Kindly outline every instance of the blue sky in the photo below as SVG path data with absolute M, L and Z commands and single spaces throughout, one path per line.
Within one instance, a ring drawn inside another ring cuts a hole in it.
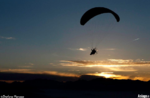
M 57 0 L 22 0 L 24 1 L 16 0 L 0 0 L 0 60 L 1 58 L 0 66 L 1 72 L 13 70 L 16 71 L 21 70 L 33 72 L 54 71 L 58 73 L 61 72 L 68 72 L 68 70 L 77 70 L 81 73 L 85 74 L 89 72 L 94 72 L 98 71 L 94 68 L 88 69 L 77 67 L 67 67 L 69 66 L 64 67 L 61 61 L 64 60 L 69 62 L 70 60 L 77 61 L 89 60 L 92 61 L 108 60 L 112 59 L 119 60 L 133 60 L 134 63 L 138 59 L 146 61 L 150 61 L 149 53 L 150 47 L 149 45 L 150 41 L 149 37 L 150 33 L 149 27 L 150 23 L 150 18 L 149 8 L 150 1 L 136 0 L 126 0 L 122 1 L 118 0 Z M 114 18 L 111 14 L 106 14 L 97 16 L 92 19 L 84 26 L 80 25 L 80 19 L 83 14 L 88 10 L 94 7 L 105 7 L 110 9 L 116 12 L 120 17 L 120 21 L 121 22 L 117 23 Z M 98 54 L 94 56 L 90 56 L 91 46 L 92 40 L 94 38 L 94 44 L 98 43 L 97 50 L 98 48 Z M 132 68 L 133 69 L 137 69 L 138 72 L 140 68 Z M 148 67 L 143 67 L 144 71 Z M 98 72 L 106 71 L 104 69 Z M 90 35 L 94 35 L 91 39 Z M 75 74 L 78 72 L 70 72 Z M 102 37 L 106 35 L 106 37 Z

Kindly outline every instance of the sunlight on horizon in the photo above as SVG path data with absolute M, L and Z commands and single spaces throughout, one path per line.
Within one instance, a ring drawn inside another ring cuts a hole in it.
M 103 72 L 101 73 L 90 73 L 86 74 L 88 75 L 101 76 L 106 78 L 119 79 L 128 79 L 130 77 L 126 76 L 116 75 L 112 73 L 109 73 Z

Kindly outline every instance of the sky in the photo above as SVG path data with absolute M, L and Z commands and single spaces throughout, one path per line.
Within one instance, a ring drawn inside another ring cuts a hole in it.
M 66 76 L 78 77 L 81 75 L 90 75 L 103 76 L 107 78 L 126 79 L 130 79 L 134 80 L 138 79 L 144 81 L 150 80 L 150 66 L 150 47 L 149 45 L 150 41 L 149 37 L 150 35 L 149 25 L 150 27 L 150 13 L 149 8 L 150 0 L 126 0 L 122 1 L 118 0 L 54 0 L 0 0 L 0 72 L 28 73 L 37 74 L 45 74 L 45 73 L 53 75 Z M 105 7 L 110 9 L 117 13 L 120 17 L 120 22 L 116 22 L 115 18 L 109 13 L 96 16 L 87 22 L 84 26 L 80 24 L 80 20 L 82 16 L 85 12 L 94 7 Z M 91 48 L 97 47 L 98 54 L 90 56 Z

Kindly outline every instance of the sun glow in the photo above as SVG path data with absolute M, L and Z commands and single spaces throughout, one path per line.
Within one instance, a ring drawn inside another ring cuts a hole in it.
M 101 73 L 97 75 L 100 76 L 104 76 L 106 78 L 115 77 L 115 75 L 108 73 Z
M 100 72 L 102 73 L 89 73 L 86 75 L 90 75 L 101 76 L 106 78 L 119 79 L 129 79 L 129 77 L 128 76 L 116 75 L 112 73 L 114 72 L 108 72 L 110 73 L 106 72 L 108 73 L 104 72 Z
M 106 78 L 109 78 L 117 76 L 115 75 L 110 73 L 106 73 L 102 72 L 103 73 L 100 73 L 88 74 L 89 75 L 102 76 Z

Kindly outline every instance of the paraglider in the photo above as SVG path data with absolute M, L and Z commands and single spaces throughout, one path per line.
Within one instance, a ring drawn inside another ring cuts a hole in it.
M 91 50 L 90 56 L 91 55 L 93 55 L 97 53 L 97 52 L 96 48 L 92 49 Z
M 80 23 L 80 24 L 84 26 L 89 20 L 98 15 L 105 13 L 109 13 L 113 15 L 117 22 L 121 21 L 120 20 L 120 16 L 119 18 L 118 14 L 111 10 L 107 8 L 101 7 L 96 7 L 94 8 L 93 8 L 85 12 L 81 18 Z M 96 48 L 92 49 L 91 48 L 92 52 L 89 54 L 91 55 L 95 55 L 93 54 L 97 53 Z

